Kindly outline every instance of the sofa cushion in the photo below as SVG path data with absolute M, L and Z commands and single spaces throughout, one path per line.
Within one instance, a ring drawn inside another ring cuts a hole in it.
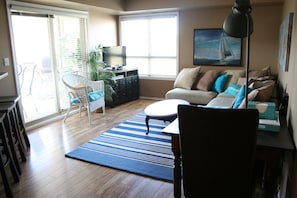
M 196 67 L 192 68 L 184 68 L 180 71 L 175 80 L 174 84 L 174 88 L 178 88 L 191 89 L 192 86 L 195 81 L 200 70 L 200 67 Z
M 246 84 L 246 78 L 244 77 L 240 77 L 237 82 L 236 84 L 241 85 L 239 86 L 244 85 Z M 248 85 L 250 85 L 253 81 L 254 80 L 250 78 L 249 82 L 248 80 Z
M 266 76 L 270 76 L 271 75 L 270 66 L 267 66 L 262 69 L 260 70 L 250 70 L 249 73 L 249 77 L 254 78 L 262 77 Z
M 216 97 L 217 93 L 213 91 L 192 90 L 189 90 L 181 88 L 175 88 L 173 89 L 168 91 L 165 96 L 166 99 L 182 99 L 187 101 L 192 104 L 197 104 L 206 105 L 209 101 L 215 97 Z
M 236 97 L 229 94 L 227 94 L 223 92 L 221 93 L 220 93 L 215 97 L 229 98 L 233 98 L 233 99 Z
M 215 97 L 217 98 L 213 98 L 206 106 L 208 107 L 219 108 L 232 108 L 232 107 L 234 103 L 234 99 L 236 98 L 232 97 Z
M 237 83 L 237 82 L 239 78 L 244 76 L 244 70 L 239 70 L 232 69 L 228 70 L 225 70 L 225 73 L 232 75 L 231 76 L 226 84 L 225 88 L 230 87 L 228 86 L 232 83 Z
M 218 76 L 213 84 L 212 88 L 210 89 L 217 92 L 218 93 L 220 93 L 224 91 L 225 87 L 226 84 L 230 77 L 230 75 L 228 74 L 223 74 L 219 76 Z
M 270 100 L 273 93 L 274 88 L 273 85 L 268 85 L 258 88 L 257 89 L 259 92 L 256 98 L 256 100 L 261 102 L 265 102 Z
M 256 100 L 261 101 L 259 102 L 264 102 L 269 101 L 272 96 L 274 89 L 275 81 L 273 80 L 268 80 L 262 81 L 256 80 L 258 81 L 254 81 L 252 85 L 253 85 L 253 88 L 258 90 L 259 92 L 256 98 Z
M 240 88 L 241 86 L 235 83 L 231 83 L 229 87 L 223 92 L 226 94 L 228 94 L 234 97 L 236 97 L 240 90 Z
M 248 95 L 248 101 L 250 101 L 254 100 L 257 96 L 259 92 L 257 89 L 255 89 L 251 91 Z M 241 103 L 238 108 L 240 109 L 245 108 L 246 104 L 246 99 L 245 97 Z
M 205 72 L 202 77 L 198 80 L 197 85 L 197 89 L 205 91 L 209 91 L 211 88 L 217 77 L 220 75 L 221 71 L 217 70 L 209 70 Z

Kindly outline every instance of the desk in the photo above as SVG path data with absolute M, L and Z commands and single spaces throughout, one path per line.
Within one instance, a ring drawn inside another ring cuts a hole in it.
M 288 151 L 294 151 L 295 149 L 294 141 L 289 133 L 286 121 L 283 116 L 280 120 L 281 125 L 280 132 L 276 132 L 258 131 L 257 144 L 257 151 L 255 152 L 260 152 L 264 150 L 271 153 L 273 152 L 282 153 Z M 178 119 L 175 119 L 172 123 L 162 130 L 163 133 L 170 134 L 172 143 L 172 149 L 174 156 L 174 197 L 181 197 L 181 154 L 180 149 L 179 134 Z

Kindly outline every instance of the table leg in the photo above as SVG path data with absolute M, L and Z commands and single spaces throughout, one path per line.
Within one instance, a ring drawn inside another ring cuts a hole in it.
M 145 121 L 147 129 L 146 136 L 149 132 L 149 121 L 150 117 L 148 116 L 146 116 Z
M 179 135 L 172 135 L 172 149 L 174 156 L 174 197 L 176 198 L 180 198 L 181 196 L 181 155 L 180 150 Z

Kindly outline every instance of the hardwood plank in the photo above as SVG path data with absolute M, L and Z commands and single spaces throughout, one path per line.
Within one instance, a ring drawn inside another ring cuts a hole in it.
M 31 144 L 30 152 L 27 155 L 27 162 L 21 163 L 23 173 L 20 178 L 20 182 L 12 185 L 13 191 L 16 197 L 42 197 L 46 198 L 59 197 L 64 197 L 79 198 L 83 197 L 126 198 L 173 198 L 173 184 L 171 183 L 137 175 L 102 166 L 96 165 L 65 157 L 64 154 L 74 149 L 80 145 L 97 136 L 131 117 L 137 113 L 143 111 L 146 106 L 154 102 L 154 100 L 146 100 L 140 99 L 112 108 L 107 108 L 105 116 L 101 113 L 92 113 L 92 124 L 89 128 L 86 112 L 82 112 L 81 118 L 78 114 L 73 115 L 67 119 L 65 124 L 62 119 L 42 127 L 29 131 L 28 134 Z M 263 197 L 261 190 L 257 189 L 254 198 Z M 5 197 L 5 193 L 2 184 L 0 184 L 0 197 Z
M 52 123 L 42 127 L 29 131 L 28 134 L 31 144 L 31 149 L 27 156 L 28 161 L 21 164 L 23 173 L 18 184 L 13 183 L 12 186 L 15 197 L 78 197 L 141 197 L 145 198 L 162 197 L 173 197 L 173 187 L 172 183 L 157 180 L 121 171 L 64 157 L 64 154 L 122 122 L 139 112 L 143 111 L 145 107 L 155 101 L 153 100 L 137 100 L 112 108 L 106 108 L 105 116 L 101 113 L 92 113 L 92 126 L 88 128 L 88 121 L 86 112 L 82 112 L 81 117 L 77 113 L 68 118 L 65 123 L 61 120 Z M 4 188 L 0 188 L 0 197 L 5 197 Z

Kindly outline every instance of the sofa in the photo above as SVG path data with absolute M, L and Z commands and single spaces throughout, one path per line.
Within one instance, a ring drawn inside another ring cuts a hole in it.
M 168 99 L 182 99 L 187 101 L 192 104 L 201 105 L 210 107 L 231 108 L 245 108 L 245 85 L 246 81 L 244 69 L 212 70 L 205 71 L 199 66 L 196 67 L 188 68 L 183 68 L 176 77 L 173 88 L 166 93 L 165 98 Z M 275 94 L 276 76 L 271 75 L 270 68 L 269 66 L 258 70 L 252 70 L 249 72 L 248 89 L 249 92 L 248 96 L 248 100 L 252 100 L 261 102 L 274 101 Z

